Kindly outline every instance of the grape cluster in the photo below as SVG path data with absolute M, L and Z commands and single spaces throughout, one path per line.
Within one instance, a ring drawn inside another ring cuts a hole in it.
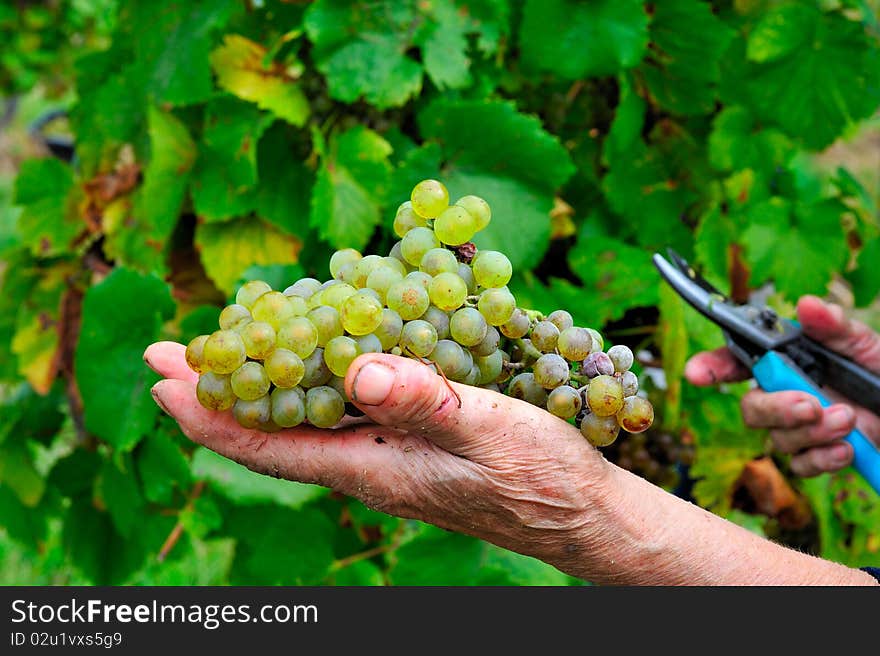
M 398 239 L 385 257 L 348 248 L 335 251 L 329 261 L 330 279 L 302 278 L 279 292 L 258 279 L 242 284 L 233 303 L 221 310 L 218 331 L 194 338 L 186 347 L 186 361 L 199 374 L 197 397 L 208 410 L 231 411 L 241 427 L 272 431 L 306 422 L 317 427 L 333 427 L 347 414 L 361 414 L 346 395 L 343 382 L 349 366 L 363 352 L 387 353 L 417 359 L 450 381 L 483 387 L 527 401 L 577 425 L 590 444 L 604 447 L 614 442 L 621 430 L 637 434 L 647 429 L 654 420 L 653 405 L 639 393 L 638 377 L 631 371 L 633 352 L 623 344 L 604 349 L 604 338 L 595 329 L 576 326 L 569 311 L 558 310 L 546 315 L 519 307 L 507 285 L 514 273 L 509 258 L 497 250 L 477 250 L 471 239 L 491 222 L 491 206 L 481 197 L 467 194 L 451 204 L 447 188 L 437 180 L 423 180 L 413 188 L 410 199 L 399 206 L 392 227 Z

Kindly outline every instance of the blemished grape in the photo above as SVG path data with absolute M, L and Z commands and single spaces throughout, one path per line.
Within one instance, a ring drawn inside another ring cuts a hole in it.
M 437 180 L 431 179 L 427 179 L 416 184 L 411 193 L 410 200 L 412 204 L 412 208 L 417 215 L 426 219 L 438 217 L 449 205 L 449 198 L 448 191 L 443 183 Z
M 620 427 L 614 415 L 606 416 L 601 416 L 592 412 L 585 415 L 581 422 L 580 430 L 582 434 L 592 446 L 603 447 L 611 444 L 618 438 Z
M 418 319 L 406 323 L 403 327 L 399 343 L 404 353 L 412 354 L 418 357 L 426 357 L 432 352 L 438 341 L 438 336 L 435 328 L 431 323 Z
M 474 224 L 475 232 L 479 232 L 487 227 L 491 219 L 491 209 L 489 205 L 483 198 L 473 195 L 467 195 L 457 200 L 455 204 L 464 208 L 471 214 L 474 220 Z
M 253 400 L 265 395 L 269 390 L 271 382 L 267 373 L 263 365 L 258 362 L 252 361 L 248 361 L 243 364 L 231 374 L 230 380 L 233 392 L 239 399 L 248 400 Z
M 332 373 L 338 376 L 344 377 L 350 364 L 361 354 L 360 348 L 355 340 L 347 336 L 338 336 L 328 341 L 324 349 L 324 360 L 327 366 Z
M 640 433 L 644 431 L 652 425 L 654 418 L 654 412 L 652 404 L 645 398 L 638 396 L 629 396 L 624 399 L 623 404 L 616 414 L 617 421 L 622 428 L 630 433 Z
M 199 403 L 207 409 L 220 411 L 227 410 L 233 406 L 236 397 L 231 385 L 230 374 L 218 374 L 208 371 L 200 375 L 196 387 L 196 393 Z
M 204 346 L 209 336 L 205 334 L 193 338 L 188 344 L 185 350 L 185 359 L 189 367 L 195 372 L 200 374 L 206 371 L 203 358 Z
M 271 419 L 281 427 L 287 428 L 296 426 L 302 423 L 305 418 L 304 392 L 300 387 L 286 388 L 277 388 L 271 392 L 270 398 L 271 402 Z
M 587 401 L 592 413 L 602 417 L 614 415 L 619 411 L 623 404 L 623 389 L 619 380 L 615 376 L 599 375 L 591 380 L 587 392 Z
M 561 356 L 554 353 L 548 353 L 541 356 L 533 365 L 533 374 L 535 382 L 547 389 L 553 389 L 568 382 L 570 373 L 569 366 L 565 359 Z
M 546 406 L 548 411 L 557 416 L 564 419 L 574 418 L 582 408 L 583 401 L 580 393 L 574 388 L 568 385 L 562 385 L 553 389 L 548 396 Z
M 470 241 L 476 232 L 475 218 L 462 206 L 452 205 L 445 210 L 434 220 L 434 232 L 441 243 L 454 246 L 460 245 Z
M 510 281 L 512 274 L 512 266 L 510 261 L 504 254 L 497 251 L 481 251 L 473 263 L 472 268 L 476 283 L 481 287 L 488 288 L 504 287 Z
M 561 308 L 546 316 L 517 306 L 516 297 L 508 287 L 514 273 L 509 255 L 497 250 L 479 250 L 479 234 L 492 220 L 492 210 L 484 198 L 473 194 L 462 196 L 451 206 L 447 188 L 438 180 L 422 180 L 397 208 L 392 227 L 398 237 L 386 255 L 364 253 L 354 248 L 340 248 L 328 258 L 329 279 L 300 278 L 279 292 L 261 279 L 245 282 L 218 316 L 219 330 L 193 338 L 183 353 L 188 366 L 199 375 L 195 393 L 201 405 L 212 410 L 229 411 L 241 426 L 270 432 L 307 423 L 324 428 L 337 425 L 345 415 L 364 416 L 345 391 L 345 377 L 355 359 L 365 352 L 411 358 L 451 381 L 522 399 L 574 425 L 596 446 L 611 445 L 621 430 L 633 435 L 633 448 L 620 458 L 634 462 L 648 444 L 642 435 L 654 422 L 653 405 L 639 393 L 639 377 L 632 371 L 633 351 L 621 344 L 604 351 L 604 339 L 596 329 L 575 326 L 571 313 Z
M 584 359 L 582 367 L 584 373 L 590 378 L 594 378 L 600 375 L 612 375 L 614 372 L 614 366 L 609 356 L 603 352 L 593 352 Z
M 616 345 L 609 348 L 607 352 L 608 355 L 615 367 L 615 371 L 620 373 L 628 371 L 633 364 L 634 360 L 633 354 L 630 348 L 624 345 Z
M 293 351 L 286 348 L 277 348 L 264 360 L 265 371 L 270 381 L 278 388 L 292 388 L 299 384 L 305 373 L 305 366 L 300 356 Z
M 321 428 L 328 428 L 338 424 L 345 414 L 345 401 L 338 391 L 326 385 L 308 388 L 305 401 L 306 418 L 314 426 Z
M 219 330 L 214 332 L 206 339 L 202 351 L 202 366 L 208 370 L 218 374 L 230 374 L 245 362 L 247 356 L 246 349 L 246 343 L 238 332 L 230 330 Z
M 252 308 L 255 301 L 262 295 L 272 290 L 271 286 L 265 282 L 260 280 L 253 280 L 243 284 L 236 293 L 235 302 L 243 306 L 248 309 Z
M 240 304 L 234 303 L 224 308 L 221 312 L 219 318 L 219 325 L 222 330 L 238 330 L 248 323 L 253 320 L 251 313 L 248 308 Z

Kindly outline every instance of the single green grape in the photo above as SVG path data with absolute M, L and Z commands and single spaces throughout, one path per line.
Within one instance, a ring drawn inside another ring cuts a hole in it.
M 311 320 L 305 316 L 299 316 L 288 320 L 281 325 L 276 336 L 276 348 L 282 348 L 291 350 L 301 358 L 305 358 L 312 353 L 317 345 L 318 332 Z
M 480 343 L 485 336 L 488 329 L 488 325 L 485 318 L 476 308 L 464 307 L 455 311 L 450 320 L 450 334 L 453 339 L 461 345 L 470 347 Z
M 310 310 L 306 316 L 312 322 L 316 329 L 317 333 L 317 347 L 324 347 L 329 340 L 344 333 L 344 330 L 339 312 L 334 307 L 327 305 L 321 305 Z
M 646 430 L 652 425 L 654 418 L 654 410 L 652 405 L 647 399 L 637 396 L 630 396 L 625 398 L 621 407 L 616 414 L 616 419 L 620 427 L 630 433 L 640 433 Z
M 449 337 L 449 324 L 450 316 L 448 312 L 442 310 L 434 305 L 430 305 L 420 318 L 432 324 L 437 332 L 438 339 L 445 339 Z
M 455 204 L 464 208 L 470 213 L 474 220 L 475 233 L 480 231 L 486 228 L 490 222 L 491 218 L 491 209 L 489 205 L 483 198 L 473 195 L 466 195 L 457 200 Z
M 573 319 L 570 313 L 564 310 L 556 310 L 547 315 L 547 320 L 556 325 L 560 332 L 574 325 Z
M 324 359 L 324 349 L 318 346 L 310 355 L 303 359 L 304 369 L 304 375 L 300 382 L 299 386 L 307 389 L 313 387 L 324 385 L 330 378 L 333 375 L 326 363 Z
M 233 330 L 219 330 L 212 333 L 205 341 L 202 352 L 202 362 L 204 368 L 218 374 L 230 374 L 247 359 L 246 344 L 243 340 L 243 336 Z
M 358 289 L 366 287 L 369 276 L 376 268 L 385 264 L 383 257 L 375 254 L 371 254 L 364 257 L 355 264 L 354 268 L 352 285 Z
M 436 306 L 442 310 L 447 311 L 452 311 L 461 307 L 464 303 L 467 297 L 467 287 L 464 281 L 459 277 L 457 273 L 447 272 L 441 272 L 433 277 L 429 284 L 428 289 L 430 301 Z
M 531 329 L 529 336 L 532 345 L 542 353 L 554 352 L 560 332 L 557 326 L 548 320 L 543 320 L 537 322 Z
M 557 348 L 560 354 L 569 361 L 575 362 L 584 360 L 591 352 L 592 348 L 592 337 L 586 329 L 579 327 L 572 326 L 561 331 L 557 340 Z
M 490 325 L 487 329 L 485 337 L 477 344 L 471 347 L 470 348 L 471 353 L 476 356 L 487 356 L 493 353 L 499 346 L 501 338 L 500 334 L 496 328 Z
M 432 351 L 427 357 L 432 362 L 436 364 L 443 372 L 445 376 L 451 380 L 458 380 L 469 372 L 473 362 L 473 358 L 459 344 L 452 340 L 448 339 L 440 339 L 437 343 Z
M 546 403 L 548 395 L 547 391 L 539 384 L 535 380 L 533 373 L 529 372 L 522 372 L 513 377 L 508 386 L 506 393 L 511 397 L 523 400 L 533 405 L 540 407 L 546 407 Z
M 386 298 L 387 307 L 398 313 L 403 320 L 407 321 L 419 318 L 427 309 L 430 304 L 430 298 L 427 290 L 418 282 L 406 278 L 395 283 L 389 288 Z
M 510 261 L 502 252 L 488 250 L 479 252 L 479 257 L 475 259 L 472 265 L 473 274 L 478 285 L 485 288 L 494 288 L 503 287 L 508 284 L 512 276 L 512 265 Z
M 531 325 L 531 321 L 528 315 L 520 308 L 516 308 L 508 321 L 501 325 L 499 328 L 502 334 L 506 337 L 513 339 L 521 338 L 528 334 Z
M 238 398 L 246 400 L 254 400 L 264 395 L 268 392 L 271 382 L 267 373 L 262 364 L 254 361 L 249 361 L 244 363 L 231 374 L 231 383 L 233 391 Z
M 238 398 L 232 407 L 233 414 L 237 422 L 243 427 L 251 429 L 258 429 L 271 421 L 271 400 L 269 395 L 266 394 L 256 399 L 248 400 Z
M 446 272 L 453 273 L 457 272 L 459 263 L 454 253 L 448 249 L 444 248 L 432 248 L 423 255 L 419 265 L 419 270 L 433 276 Z
M 249 309 L 253 307 L 254 302 L 262 295 L 272 290 L 271 286 L 263 280 L 253 280 L 244 283 L 236 293 L 235 302 Z
M 372 332 L 380 341 L 383 351 L 388 351 L 398 344 L 403 325 L 403 320 L 397 312 L 388 308 L 384 308 L 382 314 L 382 320 L 379 326 Z
M 403 279 L 405 274 L 390 266 L 383 265 L 375 268 L 369 275 L 367 279 L 367 288 L 375 290 L 384 305 L 387 297 L 387 292 L 391 285 Z
M 407 232 L 401 241 L 401 252 L 406 262 L 417 268 L 425 254 L 431 249 L 440 247 L 440 242 L 433 229 L 425 227 L 416 227 Z
M 332 307 L 340 312 L 343 304 L 349 298 L 357 293 L 358 289 L 354 286 L 344 282 L 327 288 L 322 294 L 321 299 L 321 304 Z
M 297 426 L 305 420 L 305 406 L 304 402 L 305 392 L 299 387 L 292 388 L 277 388 L 271 392 L 270 398 L 271 402 L 271 419 L 280 426 L 286 428 Z
M 477 293 L 477 284 L 471 267 L 467 264 L 463 262 L 459 262 L 457 272 L 459 276 L 466 284 L 469 296 Z
M 263 366 L 270 381 L 278 388 L 292 388 L 299 384 L 305 373 L 305 367 L 302 359 L 297 353 L 286 348 L 276 348 L 264 361 Z
M 621 373 L 629 371 L 632 366 L 634 361 L 634 357 L 630 348 L 625 345 L 615 345 L 608 349 L 607 354 L 614 365 L 616 372 Z
M 222 411 L 231 408 L 236 400 L 236 396 L 231 385 L 231 376 L 227 374 L 217 374 L 210 371 L 200 374 L 196 387 L 196 393 L 197 399 L 202 406 L 210 410 Z
M 417 215 L 426 219 L 434 218 L 440 215 L 449 205 L 449 198 L 448 191 L 443 183 L 433 179 L 427 179 L 416 184 L 411 193 L 410 197 L 412 208 Z
M 357 343 L 359 348 L 362 353 L 367 353 L 371 352 L 380 353 L 384 351 L 383 345 L 378 337 L 375 333 L 370 333 L 370 334 L 358 336 L 354 338 Z
M 342 396 L 333 388 L 326 385 L 308 388 L 305 402 L 306 416 L 309 422 L 314 426 L 321 428 L 329 428 L 339 423 L 345 414 L 345 402 Z
M 502 325 L 510 319 L 516 308 L 516 299 L 507 287 L 485 289 L 480 295 L 477 304 L 479 310 L 490 325 L 497 326 Z
M 615 415 L 605 416 L 598 415 L 594 412 L 589 412 L 581 421 L 580 431 L 592 446 L 601 447 L 608 446 L 616 440 L 619 434 L 620 428 Z
M 298 296 L 306 300 L 307 300 L 316 292 L 321 288 L 321 282 L 314 278 L 302 278 L 286 288 L 283 293 L 288 296 Z
M 346 336 L 338 336 L 330 340 L 327 344 L 324 350 L 324 360 L 331 372 L 338 376 L 344 377 L 350 365 L 361 353 L 358 345 L 356 341 L 350 337 Z
M 490 354 L 485 356 L 474 356 L 474 364 L 478 367 L 479 375 L 476 384 L 483 385 L 493 382 L 501 376 L 504 364 L 502 351 L 497 349 Z
M 291 298 L 280 292 L 274 291 L 270 291 L 260 296 L 254 303 L 251 312 L 254 321 L 268 323 L 276 330 L 286 320 L 296 316 L 296 309 Z
M 361 291 L 346 299 L 342 306 L 341 313 L 341 320 L 344 330 L 350 334 L 359 336 L 371 333 L 381 324 L 383 307 L 382 302 Z
M 272 325 L 266 322 L 260 321 L 252 321 L 243 327 L 241 331 L 241 335 L 246 351 L 247 357 L 260 360 L 264 359 L 276 347 L 276 332 Z
M 563 357 L 554 353 L 544 353 L 532 366 L 535 382 L 546 389 L 553 389 L 568 382 L 570 373 L 569 365 Z
M 331 276 L 335 279 L 339 279 L 338 273 L 345 265 L 352 265 L 363 257 L 359 251 L 353 248 L 345 248 L 335 251 L 331 256 L 329 262 L 329 269 Z
M 411 201 L 406 201 L 398 207 L 393 223 L 393 230 L 396 235 L 401 238 L 405 236 L 408 231 L 416 227 L 424 227 L 426 224 L 426 218 L 420 216 L 415 212 Z
M 185 350 L 185 359 L 189 367 L 195 372 L 200 374 L 207 371 L 204 362 L 204 346 L 210 335 L 204 334 L 191 339 Z
M 219 316 L 219 323 L 220 329 L 227 330 L 239 330 L 245 325 L 253 320 L 251 313 L 245 306 L 235 303 L 225 307 L 221 312 Z
M 454 246 L 460 245 L 470 241 L 476 232 L 474 217 L 462 206 L 453 205 L 444 210 L 434 221 L 434 233 L 441 243 Z
M 553 389 L 549 394 L 547 400 L 546 407 L 549 412 L 554 415 L 564 419 L 570 419 L 575 417 L 582 408 L 583 402 L 581 395 L 577 390 L 569 385 L 562 385 Z
M 615 415 L 623 405 L 624 398 L 622 385 L 616 377 L 603 374 L 591 379 L 587 391 L 587 401 L 593 414 L 603 417 Z
M 418 357 L 426 357 L 432 352 L 438 341 L 438 335 L 434 326 L 427 321 L 418 319 L 407 322 L 403 327 L 399 343 L 404 353 L 412 354 Z

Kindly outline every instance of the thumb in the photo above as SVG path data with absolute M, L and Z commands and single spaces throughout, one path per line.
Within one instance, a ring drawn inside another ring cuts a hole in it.
M 425 364 L 414 359 L 386 354 L 369 353 L 359 356 L 350 366 L 345 379 L 345 388 L 349 397 L 370 419 L 379 424 L 418 434 L 450 452 L 471 459 L 482 459 L 492 453 L 505 430 L 518 422 L 525 424 L 540 423 L 543 413 L 523 402 L 489 390 L 448 381 Z
M 826 302 L 815 296 L 807 295 L 799 299 L 797 306 L 798 317 L 805 334 L 831 349 L 873 371 L 880 374 L 880 335 L 862 322 L 848 318 L 842 307 Z

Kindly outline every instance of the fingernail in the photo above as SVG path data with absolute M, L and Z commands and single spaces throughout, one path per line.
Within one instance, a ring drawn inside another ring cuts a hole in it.
M 151 394 L 155 402 L 164 412 L 170 416 L 172 416 L 166 405 L 165 405 L 157 388 L 159 387 L 159 382 L 151 387 Z
M 847 406 L 840 406 L 830 410 L 827 415 L 826 424 L 829 429 L 833 431 L 838 431 L 846 429 L 851 425 L 852 417 L 852 412 Z
M 793 415 L 796 420 L 805 422 L 812 420 L 816 417 L 816 407 L 813 402 L 806 400 L 796 402 L 793 408 Z
M 830 457 L 833 465 L 837 467 L 841 467 L 849 463 L 850 453 L 848 446 L 844 444 L 836 444 L 831 448 Z
M 395 371 L 384 365 L 374 362 L 365 364 L 357 373 L 352 388 L 353 400 L 361 404 L 374 406 L 381 405 L 388 397 L 391 392 L 396 375 Z

